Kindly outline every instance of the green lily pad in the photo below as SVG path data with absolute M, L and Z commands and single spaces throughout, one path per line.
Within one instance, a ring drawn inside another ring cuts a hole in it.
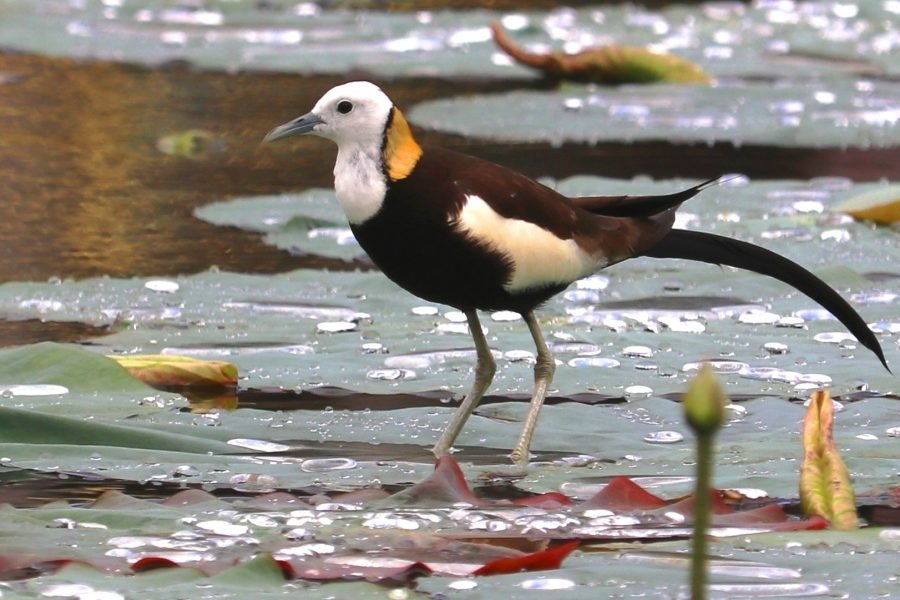
M 64 387 L 63 394 L 67 391 L 80 392 L 121 391 L 137 393 L 152 391 L 149 387 L 133 377 L 123 368 L 113 361 L 96 353 L 74 347 L 46 342 L 17 348 L 0 350 L 0 387 L 24 383 L 31 385 L 50 384 Z
M 147 427 L 133 427 L 117 424 L 92 422 L 83 418 L 75 418 L 5 407 L 0 407 L 1 426 L 0 433 L 4 445 L 20 444 L 86 445 L 96 452 L 101 445 L 97 442 L 102 439 L 102 446 L 115 446 L 119 447 L 202 453 L 207 452 L 231 452 L 232 448 L 223 443 L 210 440 L 200 440 L 188 435 L 178 435 L 172 432 L 156 431 Z
M 209 204 L 195 210 L 195 216 L 216 225 L 233 226 L 264 233 L 266 242 L 289 251 L 332 256 L 345 259 L 352 259 L 363 253 L 352 236 L 343 214 L 337 204 L 333 190 L 315 189 L 308 190 L 301 195 L 288 194 L 250 198 L 242 198 Z
M 714 87 L 673 85 L 636 86 L 631 85 L 610 89 L 573 84 L 554 91 L 517 91 L 487 96 L 472 96 L 434 100 L 416 105 L 408 114 L 411 121 L 424 128 L 476 138 L 514 142 L 544 142 L 556 145 L 566 142 L 595 144 L 616 141 L 669 141 L 677 143 L 706 143 L 761 144 L 793 147 L 892 147 L 900 145 L 900 128 L 896 127 L 899 115 L 891 106 L 900 93 L 900 84 L 893 82 L 873 82 L 862 87 L 852 80 L 831 81 L 825 92 L 819 82 L 793 82 L 789 85 L 773 85 L 769 82 L 724 82 Z
M 257 69 L 309 73 L 371 72 L 381 76 L 482 76 L 526 79 L 536 77 L 494 47 L 488 24 L 501 18 L 519 43 L 537 51 L 556 49 L 572 54 L 588 47 L 614 44 L 647 47 L 675 52 L 700 65 L 716 77 L 832 77 L 888 75 L 900 73 L 897 44 L 891 43 L 896 12 L 891 3 L 848 3 L 842 11 L 808 10 L 794 4 L 711 4 L 704 8 L 675 5 L 656 11 L 632 4 L 574 9 L 563 7 L 547 12 L 518 12 L 506 15 L 488 10 L 454 10 L 381 12 L 364 8 L 324 10 L 314 2 L 296 5 L 261 3 L 250 0 L 208 0 L 198 9 L 174 0 L 145 0 L 140 3 L 56 3 L 51 6 L 26 0 L 0 1 L 0 46 L 47 55 L 116 60 L 151 65 L 185 59 L 200 67 L 231 71 Z

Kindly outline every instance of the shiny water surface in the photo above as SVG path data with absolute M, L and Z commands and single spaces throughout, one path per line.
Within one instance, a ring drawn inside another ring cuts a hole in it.
M 99 62 L 82 62 L 0 52 L 0 117 L 5 132 L 0 143 L 0 174 L 5 186 L 0 208 L 0 281 L 99 276 L 119 277 L 191 273 L 216 265 L 225 270 L 262 273 L 279 272 L 301 267 L 344 269 L 359 266 L 352 263 L 290 254 L 260 243 L 258 235 L 214 226 L 194 218 L 191 211 L 213 200 L 330 186 L 334 148 L 318 139 L 303 139 L 263 148 L 259 140 L 272 126 L 309 109 L 324 90 L 352 76 L 301 76 L 267 73 L 208 73 L 177 62 L 153 69 Z M 739 171 L 755 177 L 803 177 L 841 175 L 862 181 L 890 177 L 899 155 L 897 149 L 864 150 L 790 149 L 722 144 L 681 146 L 664 142 L 585 145 L 501 144 L 421 131 L 422 140 L 468 151 L 536 176 L 564 177 L 578 172 L 623 177 L 645 174 L 657 177 L 707 177 Z M 487 93 L 547 85 L 540 82 L 424 79 L 379 81 L 401 107 L 453 94 Z M 198 129 L 210 135 L 192 157 L 166 154 L 160 139 Z

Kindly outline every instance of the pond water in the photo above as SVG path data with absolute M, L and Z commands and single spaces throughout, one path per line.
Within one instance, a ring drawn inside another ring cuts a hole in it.
M 45 15 L 16 0 L 0 0 L 0 144 L 0 347 L 0 408 L 35 420 L 3 423 L 0 456 L 10 527 L 30 526 L 47 548 L 56 543 L 46 528 L 70 528 L 86 548 L 101 553 L 148 523 L 135 504 L 119 515 L 83 507 L 105 489 L 158 500 L 185 486 L 227 494 L 283 489 L 308 491 L 407 487 L 432 470 L 429 449 L 470 377 L 472 346 L 456 312 L 412 298 L 388 283 L 353 244 L 330 192 L 334 147 L 318 139 L 303 139 L 261 148 L 260 140 L 273 126 L 306 111 L 325 90 L 353 76 L 375 80 L 410 114 L 420 139 L 506 164 L 573 194 L 667 192 L 719 174 L 740 174 L 733 186 L 714 188 L 684 207 L 681 225 L 747 239 L 792 256 L 840 289 L 876 331 L 892 366 L 900 365 L 896 226 L 873 226 L 828 210 L 839 201 L 898 180 L 896 31 L 883 24 L 900 13 L 897 2 L 756 2 L 630 10 L 588 6 L 572 12 L 537 2 L 461 12 L 325 10 L 312 3 L 53 2 Z M 735 403 L 720 441 L 718 485 L 795 499 L 802 403 L 811 389 L 829 386 L 842 402 L 837 434 L 872 521 L 897 525 L 888 496 L 898 473 L 896 380 L 808 300 L 762 278 L 707 266 L 638 261 L 580 282 L 547 306 L 541 317 L 560 361 L 557 382 L 536 438 L 537 465 L 512 479 L 524 490 L 588 496 L 615 474 L 642 477 L 669 499 L 689 491 L 693 464 L 691 437 L 676 402 L 699 361 L 711 358 Z M 638 118 L 635 105 L 663 106 L 665 92 L 556 85 L 495 58 L 484 23 L 512 13 L 522 41 L 537 49 L 604 39 L 594 26 L 620 27 L 625 40 L 682 49 L 727 82 L 713 91 L 719 111 L 742 86 L 760 103 L 771 80 L 805 98 L 774 96 L 752 134 L 736 141 L 726 126 L 689 139 L 674 131 L 635 140 L 591 133 L 568 121 L 564 138 L 490 130 L 491 115 L 511 105 L 573 116 Z M 718 594 L 764 597 L 888 594 L 895 585 L 896 530 L 872 528 L 860 534 L 739 536 L 718 542 Z M 659 553 L 580 554 L 560 573 L 479 580 L 432 577 L 417 589 L 427 594 L 559 591 L 673 597 L 683 541 L 658 544 Z M 523 411 L 533 349 L 517 315 L 484 315 L 500 368 L 495 389 L 460 441 L 461 459 L 475 481 L 504 463 Z M 426 523 L 419 513 L 342 519 L 324 510 L 300 517 L 219 505 L 154 515 L 165 544 L 182 543 L 183 527 L 220 548 L 256 548 L 290 523 L 291 533 L 327 520 L 359 533 L 360 522 Z M 99 354 L 154 352 L 232 360 L 241 368 L 241 388 L 227 395 L 186 396 L 158 391 L 123 377 Z M 841 128 L 834 115 L 817 121 L 821 91 L 834 90 L 836 105 L 878 112 L 864 143 L 785 143 L 772 117 Z M 63 576 L 36 578 L 31 593 L 78 596 Z M 118 589 L 114 576 L 76 573 L 97 590 Z M 770 562 L 745 580 L 725 558 L 745 566 L 761 557 Z M 846 573 L 845 562 L 865 555 L 869 573 Z M 297 66 L 299 41 L 311 37 L 308 62 Z M 347 592 L 354 597 L 384 596 L 361 583 Z M 760 582 L 773 567 L 783 580 L 764 590 Z M 202 586 L 167 580 L 165 594 Z M 237 598 L 234 581 L 215 583 Z M 42 506 L 61 497 L 73 506 Z

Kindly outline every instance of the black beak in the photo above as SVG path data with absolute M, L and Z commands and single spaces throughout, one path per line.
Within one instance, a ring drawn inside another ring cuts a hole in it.
M 270 142 L 287 137 L 306 134 L 312 132 L 316 126 L 325 122 L 319 116 L 312 113 L 308 113 L 293 120 L 278 126 L 271 130 L 263 139 L 263 143 Z

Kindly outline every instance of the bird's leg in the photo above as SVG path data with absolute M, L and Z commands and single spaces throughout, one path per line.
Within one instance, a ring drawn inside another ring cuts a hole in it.
M 535 385 L 529 408 L 520 437 L 511 454 L 512 461 L 518 465 L 525 466 L 528 462 L 530 454 L 530 446 L 541 409 L 555 371 L 555 361 L 545 341 L 533 312 L 526 312 L 523 316 L 528 326 L 537 350 L 536 363 L 534 369 Z
M 470 331 L 475 344 L 477 359 L 475 370 L 475 380 L 471 389 L 459 406 L 432 451 L 437 458 L 447 454 L 461 431 L 466 421 L 477 406 L 491 383 L 496 369 L 496 365 L 475 310 L 465 311 Z

